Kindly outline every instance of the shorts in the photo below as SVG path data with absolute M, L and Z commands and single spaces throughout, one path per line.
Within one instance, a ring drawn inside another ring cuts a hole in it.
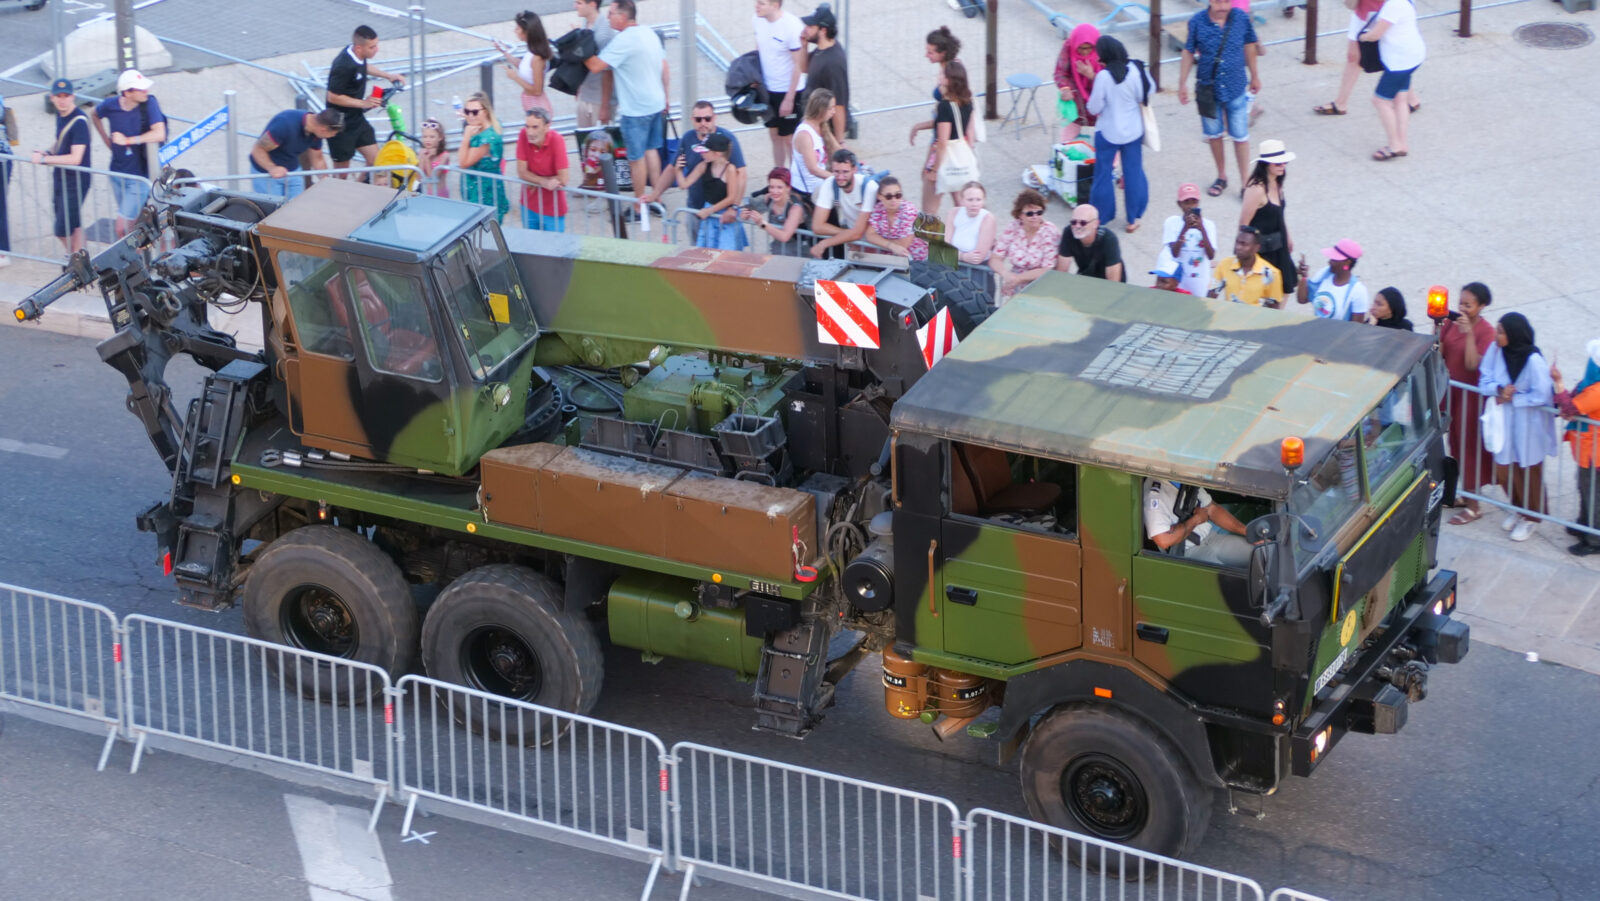
M 769 129 L 776 129 L 778 135 L 783 137 L 792 136 L 796 131 L 803 118 L 803 110 L 806 97 L 804 91 L 796 93 L 792 114 L 786 117 L 781 117 L 776 114 L 781 106 L 783 93 L 769 92 L 769 100 L 772 116 L 764 121 L 763 125 Z
M 627 159 L 631 162 L 644 159 L 646 151 L 657 150 L 665 143 L 665 127 L 662 112 L 643 116 L 620 116 L 620 126 L 622 139 L 626 149 Z
M 136 178 L 111 177 L 110 181 L 113 190 L 118 218 L 129 220 L 136 219 L 149 196 L 150 190 L 149 184 Z
M 524 229 L 551 232 L 565 232 L 564 223 L 565 217 L 544 215 L 528 209 L 524 207 L 521 211 L 522 222 Z
M 1249 91 L 1244 91 L 1228 102 L 1218 101 L 1218 118 L 1201 118 L 1204 136 L 1209 140 L 1219 139 L 1223 136 L 1225 123 L 1228 136 L 1237 143 L 1245 143 L 1249 141 L 1248 126 L 1250 98 Z
M 287 200 L 299 196 L 304 190 L 304 184 L 305 180 L 302 172 L 295 170 L 282 179 L 276 179 L 263 175 L 259 175 L 252 179 L 252 191 L 256 193 Z
M 1413 67 L 1405 70 L 1393 71 L 1385 69 L 1380 77 L 1375 90 L 1376 97 L 1386 100 L 1393 100 L 1401 93 L 1410 89 L 1412 78 L 1414 73 L 1418 67 Z
M 598 100 L 588 101 L 580 99 L 576 101 L 576 115 L 578 128 L 591 128 L 604 122 L 608 122 L 615 117 L 616 109 L 616 104 L 614 99 L 609 109 L 604 111 L 606 114 L 602 116 L 601 106 Z
M 74 232 L 82 228 L 82 203 L 88 193 L 88 186 L 82 182 L 66 181 L 57 181 L 53 188 L 54 224 L 54 235 L 59 238 L 67 238 Z
M 345 125 L 341 131 L 327 141 L 329 152 L 334 163 L 348 162 L 353 159 L 358 148 L 377 145 L 376 135 L 370 122 L 362 117 L 354 120 L 347 119 Z

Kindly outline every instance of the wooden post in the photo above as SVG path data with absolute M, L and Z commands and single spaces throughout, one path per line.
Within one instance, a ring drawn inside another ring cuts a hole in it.
M 1471 37 L 1471 19 L 1472 7 L 1471 0 L 1461 0 L 1460 5 L 1459 22 L 1457 30 L 1457 34 L 1461 37 Z
M 1305 9 L 1305 51 L 1303 61 L 1306 65 L 1317 65 L 1318 15 L 1318 0 L 1308 0 Z
M 1150 12 L 1148 35 L 1148 50 L 1147 69 L 1156 86 L 1158 92 L 1161 87 L 1160 62 L 1163 44 L 1162 11 L 1162 0 L 1149 0 Z
M 999 118 L 998 107 L 997 49 L 998 14 L 999 0 L 989 0 L 986 4 L 985 65 L 985 119 L 992 120 Z

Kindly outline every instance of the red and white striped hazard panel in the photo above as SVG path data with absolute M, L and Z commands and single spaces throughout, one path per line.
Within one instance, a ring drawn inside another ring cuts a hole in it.
M 956 347 L 958 342 L 949 308 L 943 308 L 938 311 L 934 318 L 918 330 L 918 340 L 925 363 L 930 368 Z
M 879 321 L 874 286 L 818 279 L 815 284 L 815 298 L 819 341 L 832 345 L 876 349 L 880 348 Z

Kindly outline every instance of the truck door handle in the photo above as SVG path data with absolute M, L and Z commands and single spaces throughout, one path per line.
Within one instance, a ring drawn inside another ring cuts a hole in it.
M 1168 642 L 1169 632 L 1168 628 L 1156 626 L 1146 623 L 1138 623 L 1135 628 L 1136 636 L 1140 639 L 1163 645 Z
M 951 602 L 971 606 L 976 606 L 979 592 L 975 589 L 951 585 L 946 587 L 946 595 Z

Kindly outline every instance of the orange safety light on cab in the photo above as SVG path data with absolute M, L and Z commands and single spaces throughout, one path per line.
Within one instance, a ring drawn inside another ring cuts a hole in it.
M 1298 437 L 1291 436 L 1283 439 L 1281 443 L 1280 457 L 1283 467 L 1290 469 L 1298 468 L 1304 462 L 1304 441 Z
M 1436 285 L 1429 288 L 1427 299 L 1427 316 L 1436 321 L 1442 320 L 1448 316 L 1448 291 L 1444 286 Z

